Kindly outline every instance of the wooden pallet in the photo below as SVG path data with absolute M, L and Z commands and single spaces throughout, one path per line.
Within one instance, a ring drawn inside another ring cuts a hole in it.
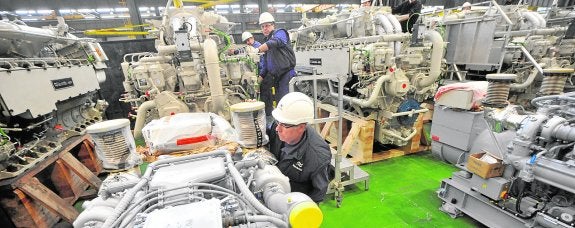
M 384 151 L 375 151 L 373 146 L 375 130 L 375 121 L 365 118 L 353 115 L 350 113 L 343 113 L 342 118 L 344 121 L 342 132 L 342 155 L 349 158 L 355 164 L 364 164 L 401 156 L 428 150 L 429 148 L 420 144 L 423 126 L 423 115 L 419 115 L 415 125 L 417 132 L 416 134 L 407 145 L 396 149 L 392 149 Z M 336 121 L 326 123 L 321 129 L 321 136 L 329 142 L 332 147 L 337 147 L 337 132 Z M 327 112 L 331 117 L 337 112 L 335 107 L 327 104 L 319 104 L 318 107 L 321 112 Z M 351 124 L 350 128 L 346 127 Z
M 10 219 L 12 223 L 5 227 L 13 226 L 20 227 L 52 227 L 62 218 L 71 224 L 79 214 L 72 205 L 80 198 L 89 195 L 95 195 L 102 181 L 96 176 L 102 171 L 101 163 L 97 159 L 88 135 L 86 135 L 65 144 L 62 150 L 39 162 L 35 166 L 24 173 L 14 178 L 0 181 L 0 204 L 4 212 Z

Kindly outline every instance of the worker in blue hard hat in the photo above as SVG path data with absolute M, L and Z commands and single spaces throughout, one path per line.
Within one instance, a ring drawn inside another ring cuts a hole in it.
M 260 53 L 264 53 L 261 65 L 262 69 L 259 74 L 261 82 L 260 90 L 261 94 L 261 99 L 265 104 L 265 110 L 268 121 L 272 120 L 271 116 L 271 112 L 278 102 L 289 90 L 289 82 L 295 75 L 294 66 L 295 68 L 295 54 L 292 48 L 288 32 L 284 29 L 275 29 L 275 18 L 269 12 L 263 12 L 259 18 L 259 22 L 262 32 L 265 37 L 265 42 L 258 48 Z

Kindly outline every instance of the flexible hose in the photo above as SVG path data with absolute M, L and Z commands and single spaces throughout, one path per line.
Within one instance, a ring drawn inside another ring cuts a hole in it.
M 142 178 L 135 187 L 131 188 L 124 196 L 115 208 L 112 216 L 108 217 L 102 226 L 103 227 L 113 227 L 112 225 L 115 221 L 124 211 L 130 203 L 138 191 L 139 191 L 150 181 L 153 170 L 154 171 L 160 166 L 176 162 L 180 162 L 188 160 L 191 160 L 203 157 L 214 156 L 225 156 L 228 163 L 232 162 L 231 161 L 231 157 L 227 150 L 217 150 L 211 152 L 180 157 L 166 159 L 157 161 L 149 164 L 147 169 Z
M 567 95 L 569 94 L 564 94 L 562 95 L 553 95 L 540 97 L 534 98 L 531 102 L 531 104 L 535 107 L 539 108 L 540 106 L 538 103 L 538 102 L 547 100 L 551 100 L 555 99 L 558 100 L 562 100 L 571 102 L 575 102 L 575 97 L 571 97 Z M 572 93 L 568 93 L 570 94 Z
M 228 163 L 228 169 L 232 177 L 236 183 L 239 188 L 240 191 L 248 201 L 251 205 L 255 207 L 255 209 L 264 214 L 270 216 L 280 219 L 283 219 L 283 216 L 279 214 L 272 211 L 259 202 L 251 192 L 249 189 L 249 187 L 245 184 L 241 175 L 234 165 L 230 163 Z
M 270 222 L 278 226 L 279 227 L 288 227 L 288 224 L 284 221 L 275 217 L 262 215 L 256 215 L 252 216 L 248 216 L 247 219 L 250 222 Z

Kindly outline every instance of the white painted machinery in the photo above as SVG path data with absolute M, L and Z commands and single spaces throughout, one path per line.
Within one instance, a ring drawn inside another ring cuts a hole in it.
M 97 199 L 84 203 L 84 210 L 74 222 L 74 227 L 236 227 L 319 227 L 323 219 L 322 211 L 307 195 L 297 192 L 291 192 L 288 178 L 281 173 L 277 167 L 264 162 L 265 159 L 246 159 L 239 161 L 233 161 L 228 151 L 214 151 L 207 153 L 164 159 L 151 163 L 142 177 L 126 174 L 107 178 L 101 186 Z
M 343 86 L 344 94 L 343 99 L 346 110 L 358 116 L 376 120 L 375 140 L 383 144 L 406 145 L 417 132 L 414 126 L 418 113 L 429 111 L 421 106 L 421 102 L 434 95 L 442 70 L 444 42 L 439 33 L 435 31 L 420 31 L 413 34 L 402 33 L 401 25 L 388 7 L 367 7 L 350 12 L 340 13 L 320 19 L 302 19 L 303 26 L 292 32 L 296 39 L 295 49 L 298 71 L 313 74 L 334 74 L 347 76 L 345 82 L 340 84 L 332 80 L 319 80 L 317 89 L 318 99 L 325 103 L 335 105 L 337 101 L 337 89 Z M 311 95 L 313 91 L 311 84 L 299 83 L 296 88 Z
M 125 77 L 124 86 L 126 93 L 121 100 L 131 104 L 137 111 L 136 122 L 134 132 L 136 138 L 141 137 L 141 130 L 145 123 L 155 119 L 176 113 L 187 112 L 212 112 L 225 117 L 229 120 L 229 106 L 249 98 L 256 98 L 255 86 L 259 56 L 247 52 L 232 56 L 227 56 L 227 50 L 232 43 L 231 36 L 226 33 L 233 23 L 228 22 L 225 17 L 209 12 L 204 12 L 202 8 L 187 9 L 171 6 L 172 1 L 168 1 L 162 20 L 155 25 L 160 31 L 156 45 L 157 53 L 134 53 L 125 55 L 124 61 L 121 65 Z
M 95 96 L 101 82 L 105 81 L 106 56 L 99 44 L 90 39 L 78 38 L 68 33 L 68 27 L 60 17 L 58 26 L 50 28 L 38 28 L 30 27 L 18 20 L 12 21 L 4 20 L 0 21 L 0 179 L 14 177 L 56 151 L 61 147 L 61 142 L 73 136 L 82 134 L 87 126 L 102 119 L 101 114 L 107 105 L 104 101 L 96 100 Z

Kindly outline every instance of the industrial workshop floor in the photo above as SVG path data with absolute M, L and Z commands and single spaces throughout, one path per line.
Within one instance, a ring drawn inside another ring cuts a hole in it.
M 370 175 L 369 191 L 364 191 L 363 182 L 357 184 L 344 192 L 344 197 L 340 208 L 336 208 L 336 202 L 333 198 L 333 194 L 326 196 L 326 200 L 319 205 L 325 217 L 321 228 L 334 227 L 443 227 L 455 227 L 459 228 L 470 227 L 483 227 L 481 224 L 468 217 L 453 219 L 438 209 L 441 205 L 441 201 L 437 196 L 435 192 L 439 187 L 442 179 L 450 177 L 452 172 L 457 171 L 455 167 L 435 159 L 430 152 L 424 152 L 359 166 Z

